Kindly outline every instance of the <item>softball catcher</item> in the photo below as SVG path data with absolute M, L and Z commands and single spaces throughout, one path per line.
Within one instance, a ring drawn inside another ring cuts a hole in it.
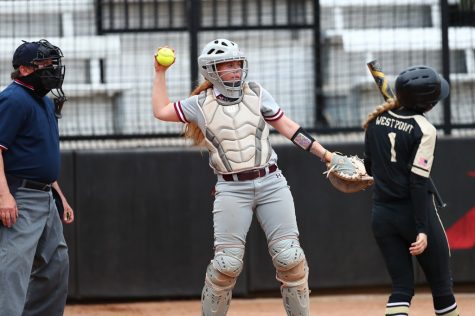
M 153 89 L 153 108 L 155 117 L 163 121 L 182 122 L 186 124 L 185 135 L 194 140 L 195 144 L 205 145 L 209 152 L 209 164 L 217 176 L 213 214 L 214 228 L 214 256 L 207 268 L 204 287 L 202 293 L 202 314 L 206 316 L 217 315 L 226 315 L 231 300 L 233 287 L 242 270 L 246 236 L 254 213 L 266 235 L 269 253 L 276 269 L 276 279 L 282 283 L 281 289 L 284 305 L 288 315 L 309 315 L 308 267 L 305 256 L 300 244 L 293 199 L 285 178 L 277 165 L 277 157 L 269 141 L 269 124 L 299 147 L 330 163 L 340 156 L 338 168 L 349 164 L 346 157 L 328 152 L 308 133 L 285 115 L 270 93 L 257 83 L 245 81 L 248 70 L 247 58 L 235 43 L 226 39 L 216 39 L 206 45 L 198 59 L 201 74 L 206 80 L 192 92 L 191 97 L 175 102 L 170 101 L 166 91 L 165 74 L 167 68 L 155 62 L 156 74 Z
M 449 95 L 449 86 L 446 80 L 433 69 L 426 66 L 412 66 L 400 73 L 395 84 L 396 100 L 390 99 L 368 116 L 364 126 L 366 130 L 364 163 L 369 174 L 373 176 L 375 185 L 373 197 L 372 222 L 373 233 L 383 256 L 392 281 L 392 291 L 386 306 L 386 315 L 408 315 L 411 301 L 414 294 L 414 275 L 412 261 L 414 255 L 422 268 L 432 290 L 433 302 L 436 315 L 453 316 L 459 315 L 453 291 L 449 261 L 450 253 L 444 229 L 439 217 L 429 179 L 430 173 L 434 158 L 434 151 L 436 143 L 436 128 L 425 118 L 424 113 L 429 111 L 441 100 Z

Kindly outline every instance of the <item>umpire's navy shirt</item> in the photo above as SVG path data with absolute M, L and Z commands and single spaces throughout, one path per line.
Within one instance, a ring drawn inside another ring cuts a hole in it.
M 0 145 L 3 157 L 5 173 L 21 178 L 47 183 L 51 183 L 57 180 L 59 173 L 60 165 L 59 134 L 57 120 L 54 111 L 54 103 L 47 97 L 37 97 L 29 86 L 15 80 L 0 93 Z

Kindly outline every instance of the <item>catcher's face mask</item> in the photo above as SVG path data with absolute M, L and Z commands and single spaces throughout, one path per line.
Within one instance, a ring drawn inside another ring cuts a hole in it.
M 220 63 L 215 65 L 216 69 L 215 70 L 224 86 L 234 88 L 240 88 L 242 84 L 243 70 L 242 66 L 244 62 L 241 60 L 235 60 L 237 61 L 232 61 Z

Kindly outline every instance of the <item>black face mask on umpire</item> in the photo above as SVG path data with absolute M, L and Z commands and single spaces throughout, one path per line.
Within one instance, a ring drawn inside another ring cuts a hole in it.
M 50 92 L 54 95 L 55 112 L 57 117 L 61 118 L 61 111 L 64 103 L 67 99 L 62 89 L 65 73 L 65 67 L 62 63 L 63 54 L 60 48 L 51 44 L 51 43 L 44 39 L 31 43 L 36 44 L 37 48 L 32 60 L 31 58 L 27 63 L 21 63 L 23 56 L 28 56 L 28 52 L 22 53 L 20 49 L 19 55 L 24 55 L 16 58 L 20 59 L 16 61 L 14 56 L 13 66 L 16 68 L 23 64 L 34 68 L 36 70 L 29 75 L 22 78 L 24 82 L 33 86 L 37 95 L 39 96 L 43 96 Z M 31 49 L 30 43 L 26 42 L 21 46 L 25 46 L 25 50 Z
M 62 57 L 64 56 L 60 48 L 51 44 L 45 40 L 40 40 L 38 43 L 40 44 L 38 51 L 38 61 L 40 58 L 47 59 L 52 59 L 52 64 L 48 67 L 37 70 L 43 86 L 46 90 L 50 90 L 55 97 L 53 100 L 55 105 L 55 112 L 57 117 L 61 118 L 61 111 L 64 103 L 67 99 L 62 89 L 65 73 L 65 67 L 62 63 Z

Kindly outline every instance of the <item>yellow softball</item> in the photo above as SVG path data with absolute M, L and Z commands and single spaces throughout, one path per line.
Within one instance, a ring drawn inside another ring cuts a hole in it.
M 169 48 L 165 47 L 163 47 L 158 50 L 155 56 L 156 59 L 159 64 L 166 67 L 170 66 L 175 60 L 175 54 L 173 50 Z

